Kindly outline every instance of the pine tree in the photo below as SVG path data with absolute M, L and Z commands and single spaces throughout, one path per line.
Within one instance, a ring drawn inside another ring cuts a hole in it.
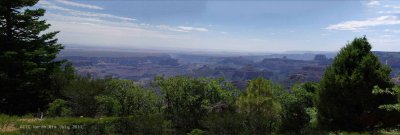
M 59 51 L 64 47 L 62 45 L 57 43 L 57 39 L 55 37 L 58 32 L 43 33 L 51 26 L 45 20 L 39 19 L 44 15 L 45 11 L 44 9 L 35 9 L 29 8 L 36 4 L 39 0 L 1 0 L 0 3 L 0 84 L 1 91 L 0 98 L 0 113 L 15 114 L 22 114 L 28 112 L 33 112 L 47 105 L 53 93 L 50 89 L 50 83 L 54 72 L 58 70 L 62 62 L 54 60 Z
M 375 55 L 371 51 L 371 46 L 365 37 L 360 38 L 356 38 L 342 49 L 334 59 L 333 64 L 327 68 L 323 77 L 320 83 L 321 89 L 318 94 L 319 101 L 317 106 L 318 112 L 318 122 L 321 127 L 326 130 L 332 130 L 361 131 L 370 130 L 385 123 L 385 116 L 386 118 L 388 113 L 377 107 L 382 104 L 395 103 L 397 99 L 393 96 L 387 95 L 375 95 L 371 93 L 375 85 L 383 89 L 390 88 L 394 85 L 391 81 L 389 76 L 391 69 L 387 66 L 380 63 Z

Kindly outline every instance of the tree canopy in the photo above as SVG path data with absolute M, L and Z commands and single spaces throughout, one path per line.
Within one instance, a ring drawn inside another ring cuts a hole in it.
M 51 26 L 45 20 L 39 19 L 44 15 L 45 11 L 44 9 L 35 9 L 27 8 L 36 4 L 39 0 L 2 0 L 0 3 L 0 84 L 1 91 L 0 100 L 0 111 L 4 113 L 13 114 L 22 114 L 29 112 L 37 111 L 38 108 L 43 109 L 52 98 L 54 91 L 50 90 L 53 73 L 58 70 L 62 62 L 54 60 L 57 54 L 63 47 L 62 45 L 57 43 L 57 39 L 55 37 L 58 32 L 43 32 Z
M 356 131 L 369 130 L 384 123 L 385 117 L 388 117 L 384 110 L 378 108 L 379 105 L 384 104 L 396 103 L 396 97 L 389 95 L 375 95 L 371 93 L 375 85 L 384 89 L 393 87 L 394 84 L 391 81 L 389 76 L 391 69 L 387 66 L 380 63 L 375 55 L 371 51 L 371 46 L 366 37 L 355 38 L 355 39 L 344 47 L 340 51 L 334 59 L 333 64 L 327 68 L 323 77 L 320 83 L 319 100 L 317 105 L 318 113 L 318 122 L 323 129 L 330 130 L 339 130 Z
M 197 127 L 201 127 L 200 120 L 204 118 L 208 113 L 215 109 L 227 109 L 230 103 L 234 102 L 233 94 L 233 90 L 230 84 L 223 80 L 213 79 L 200 78 L 198 79 L 181 76 L 166 78 L 159 77 L 155 80 L 157 85 L 161 90 L 164 101 L 164 113 L 167 119 L 171 120 L 174 126 L 182 133 L 186 133 Z
M 245 92 L 240 95 L 237 101 L 237 103 L 240 113 L 244 114 L 246 118 L 245 122 L 247 126 L 248 134 L 257 134 L 272 133 L 275 127 L 279 120 L 279 114 L 282 108 L 280 103 L 278 102 L 278 98 L 277 93 L 282 92 L 284 88 L 260 77 L 250 81 L 247 88 Z

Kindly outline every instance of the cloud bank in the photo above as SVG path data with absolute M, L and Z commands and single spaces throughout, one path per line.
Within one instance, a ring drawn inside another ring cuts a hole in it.
M 326 29 L 331 30 L 359 30 L 369 28 L 367 27 L 386 25 L 391 25 L 400 24 L 400 19 L 396 16 L 379 16 L 381 17 L 372 18 L 365 20 L 360 20 L 346 21 L 341 23 L 328 26 Z

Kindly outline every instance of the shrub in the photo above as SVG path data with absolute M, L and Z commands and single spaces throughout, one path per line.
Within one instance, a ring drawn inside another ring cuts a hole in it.
M 52 117 L 62 117 L 71 116 L 72 114 L 72 109 L 68 106 L 67 101 L 66 101 L 62 99 L 58 99 L 54 100 L 51 104 L 50 102 L 49 107 L 47 111 L 47 114 Z

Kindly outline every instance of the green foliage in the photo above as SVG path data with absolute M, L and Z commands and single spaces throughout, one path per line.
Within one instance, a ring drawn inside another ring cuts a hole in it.
M 15 134 L 69 134 L 79 135 L 96 134 L 138 134 L 142 135 L 153 134 L 164 134 L 162 135 L 174 134 L 174 131 L 170 128 L 171 126 L 170 122 L 162 120 L 162 114 L 148 114 L 148 115 L 124 117 L 113 117 L 91 118 L 72 118 L 68 117 L 45 118 L 40 120 L 30 117 L 12 117 L 5 115 L 0 115 L 0 124 L 6 120 L 8 125 L 15 128 L 12 132 L 6 131 L 8 132 L 3 131 L 2 127 L 7 125 L 0 125 L 0 134 L 12 133 Z
M 199 121 L 205 117 L 208 113 L 214 109 L 225 109 L 224 107 L 220 108 L 212 108 L 219 103 L 227 104 L 228 109 L 230 103 L 234 102 L 232 96 L 234 96 L 232 88 L 229 84 L 222 80 L 206 79 L 203 78 L 197 79 L 180 76 L 178 76 L 165 79 L 166 78 L 160 77 L 156 78 L 156 84 L 161 90 L 162 95 L 164 100 L 164 105 L 163 110 L 165 115 L 167 119 L 171 121 L 175 128 L 181 133 L 187 133 L 193 129 L 201 127 L 200 123 Z
M 117 116 L 119 113 L 121 109 L 120 103 L 113 97 L 106 95 L 99 95 L 101 96 L 96 96 L 95 99 L 98 106 L 97 111 L 97 115 L 102 116 Z
M 247 134 L 260 134 L 271 133 L 276 128 L 279 121 L 279 114 L 282 108 L 278 100 L 277 93 L 283 91 L 283 89 L 281 86 L 273 84 L 273 83 L 260 77 L 250 81 L 248 86 L 245 92 L 240 95 L 237 103 L 240 113 L 244 115 L 245 119 L 246 130 Z
M 110 118 L 112 117 L 104 118 L 75 118 L 59 117 L 56 118 L 46 118 L 41 120 L 29 118 L 25 119 L 21 119 L 15 122 L 15 126 L 19 127 L 19 133 L 22 134 L 75 134 L 79 135 L 92 134 L 110 134 L 114 132 L 114 130 L 109 130 L 114 128 L 114 124 L 113 124 L 116 120 L 116 118 Z
M 62 90 L 62 94 L 66 101 L 70 103 L 73 113 L 74 116 L 79 116 L 92 117 L 96 116 L 98 108 L 97 102 L 95 97 L 100 95 L 106 93 L 107 82 L 110 80 L 106 79 L 93 79 L 89 77 L 76 77 L 76 78 L 69 82 L 69 84 Z
M 134 81 L 126 80 L 110 80 L 107 85 L 107 93 L 99 96 L 96 96 L 97 104 L 101 106 L 98 108 L 102 110 L 99 111 L 106 114 L 120 116 L 129 116 L 134 114 L 137 115 L 150 114 L 158 112 L 161 107 L 161 103 L 159 98 L 155 92 L 141 88 L 135 85 Z
M 373 93 L 374 94 L 378 95 L 382 94 L 386 94 L 390 95 L 397 96 L 397 103 L 392 104 L 388 104 L 380 105 L 379 107 L 380 109 L 384 109 L 390 111 L 396 111 L 400 112 L 400 86 L 397 86 L 393 88 L 388 88 L 384 90 L 378 87 L 379 86 L 374 86 Z
M 65 98 L 62 92 L 68 85 L 72 85 L 69 83 L 78 77 L 75 72 L 75 68 L 73 66 L 71 62 L 66 62 L 65 64 L 52 75 L 51 88 L 54 92 L 53 97 L 54 99 L 58 98 L 63 99 Z
M 39 126 L 44 125 L 56 125 L 54 126 L 70 125 L 74 124 L 81 125 L 87 123 L 106 123 L 111 122 L 117 120 L 117 118 L 113 117 L 92 118 L 84 117 L 59 117 L 45 118 L 41 120 L 33 118 L 28 118 L 30 117 L 21 119 L 14 121 L 16 125 L 16 126 L 27 125 L 35 125 Z
M 72 111 L 70 107 L 68 106 L 67 101 L 61 99 L 58 99 L 54 100 L 51 104 L 50 102 L 49 107 L 47 111 L 47 114 L 52 117 L 63 117 L 70 116 L 72 115 Z
M 171 125 L 169 121 L 164 120 L 163 112 L 160 112 L 161 104 L 159 96 L 153 91 L 141 88 L 136 85 L 133 81 L 127 80 L 110 80 L 106 86 L 106 91 L 102 94 L 95 97 L 98 107 L 98 115 L 103 116 L 116 116 L 120 117 L 115 123 L 114 132 L 118 133 L 127 134 L 168 134 L 174 131 L 170 129 Z
M 138 135 L 147 134 L 164 134 L 162 135 L 177 134 L 170 127 L 170 123 L 168 122 L 160 123 L 153 119 L 158 119 L 158 116 L 156 115 L 145 117 L 129 117 L 119 118 L 115 117 L 93 118 L 67 118 L 63 117 L 51 118 L 46 118 L 41 120 L 35 119 L 31 117 L 19 117 L 3 115 L 0 115 L 0 123 L 4 121 L 8 121 L 8 125 L 11 125 L 17 129 L 13 131 L 3 131 L 0 124 L 0 134 L 3 135 L 11 134 L 15 135 L 34 134 L 72 134 L 76 135 L 99 134 L 140 134 Z M 315 133 L 318 134 L 331 134 L 348 135 L 346 134 L 355 135 L 364 135 L 371 134 L 371 132 L 367 131 L 365 132 L 343 132 Z M 390 135 L 394 135 L 399 133 L 399 129 L 391 129 L 389 130 L 377 130 L 374 134 Z M 213 134 L 206 130 L 199 129 L 195 129 L 191 131 L 190 130 L 189 134 Z M 71 129 L 60 128 L 62 127 L 68 127 Z M 73 128 L 73 125 L 78 126 L 77 128 Z M 33 128 L 33 126 L 40 127 L 38 128 Z M 242 133 L 233 133 L 236 134 L 244 134 Z M 50 126 L 55 128 L 47 128 Z M 32 128 L 25 128 L 29 126 Z M 151 121 L 144 121 L 149 120 Z
M 29 119 L 20 119 L 12 116 L 0 115 L 0 129 L 9 126 L 20 126 L 28 123 L 34 125 L 84 125 L 84 129 L 71 130 L 57 129 L 20 129 L 21 134 L 33 133 L 40 134 L 50 133 L 55 134 L 183 134 L 191 135 L 214 134 L 271 134 L 279 128 L 281 133 L 296 134 L 304 134 L 306 129 L 316 129 L 317 124 L 320 128 L 330 131 L 365 131 L 380 127 L 398 125 L 400 120 L 400 87 L 394 87 L 389 76 L 391 69 L 387 66 L 381 64 L 371 52 L 371 47 L 366 38 L 356 38 L 342 49 L 334 60 L 332 65 L 327 68 L 320 85 L 310 83 L 294 85 L 290 91 L 284 91 L 282 87 L 260 77 L 250 81 L 245 91 L 239 95 L 236 89 L 229 83 L 221 79 L 192 78 L 180 76 L 167 78 L 160 77 L 156 78 L 155 83 L 161 91 L 161 96 L 154 91 L 145 89 L 136 85 L 133 81 L 125 80 L 94 79 L 90 77 L 82 77 L 75 75 L 75 71 L 71 63 L 62 64 L 66 61 L 55 61 L 56 56 L 63 47 L 55 37 L 58 32 L 44 33 L 51 25 L 40 19 L 45 13 L 45 9 L 31 9 L 39 0 L 0 0 L 0 113 L 20 115 L 48 107 L 47 114 L 52 117 L 84 116 L 88 117 L 115 116 L 111 118 L 94 119 L 90 118 L 52 118 L 43 120 Z
M 280 132 L 287 133 L 293 133 L 298 134 L 302 132 L 306 128 L 310 125 L 311 117 L 309 113 L 310 109 L 314 106 L 315 93 L 314 93 L 318 88 L 317 84 L 311 83 L 306 83 L 304 84 L 296 84 L 292 87 L 291 91 L 288 91 L 280 95 L 280 102 L 282 106 L 281 123 L 280 128 Z
M 44 15 L 45 11 L 44 9 L 32 9 L 26 8 L 36 4 L 39 0 L 2 0 L 0 3 L 0 84 L 1 91 L 0 98 L 0 112 L 10 114 L 16 114 L 21 115 L 30 112 L 34 112 L 39 108 L 43 109 L 52 99 L 55 92 L 51 90 L 52 76 L 59 68 L 62 62 L 54 60 L 57 54 L 63 47 L 62 45 L 57 43 L 57 39 L 55 37 L 58 32 L 44 32 L 51 26 L 39 18 Z
M 238 113 L 234 111 L 225 111 L 223 112 L 214 112 L 209 114 L 201 121 L 201 125 L 206 129 L 207 133 L 207 134 L 222 135 L 240 134 L 244 132 L 245 130 L 245 126 L 243 122 L 245 121 L 245 117 L 241 114 Z
M 307 108 L 306 111 L 310 118 L 309 125 L 310 129 L 315 130 L 317 129 L 318 125 L 317 113 L 317 109 L 314 107 L 310 108 Z
M 376 85 L 383 89 L 390 88 L 394 85 L 390 80 L 389 74 L 391 70 L 388 66 L 382 64 L 378 61 L 377 57 L 372 54 L 370 45 L 365 37 L 360 38 L 356 38 L 342 49 L 334 59 L 333 64 L 327 68 L 320 84 L 321 89 L 318 94 L 319 101 L 317 105 L 318 113 L 318 123 L 320 127 L 326 130 L 335 130 L 358 131 L 369 130 L 378 126 L 387 123 L 384 121 L 388 116 L 384 110 L 379 109 L 378 106 L 382 104 L 389 104 L 397 102 L 394 96 L 386 95 L 372 95 L 372 88 Z
M 3 129 L 13 124 L 11 123 L 14 122 L 19 118 L 10 116 L 4 114 L 0 114 L 0 131 L 3 131 Z
M 398 125 L 400 122 L 400 86 L 396 86 L 392 88 L 381 89 L 379 86 L 374 86 L 374 88 L 372 92 L 375 95 L 386 95 L 393 96 L 397 97 L 397 102 L 382 104 L 380 104 L 378 108 L 386 111 L 385 114 L 386 115 L 391 116 L 389 117 L 385 117 L 384 121 L 387 123 L 382 127 L 389 127 L 398 126 Z
M 81 135 L 90 134 L 170 134 L 174 133 L 171 127 L 170 122 L 164 120 L 162 114 L 158 113 L 152 113 L 154 114 L 134 115 L 127 117 L 112 117 L 90 118 L 85 117 L 83 118 L 70 118 L 64 117 L 50 118 L 46 118 L 42 120 L 22 121 L 14 121 L 14 125 L 17 127 L 26 126 L 26 125 L 39 127 L 40 126 L 51 126 L 56 127 L 53 129 L 45 128 L 41 128 L 33 129 L 35 128 L 24 129 L 20 131 L 25 134 L 31 133 L 29 134 L 83 134 Z M 74 125 L 80 128 L 73 129 Z M 61 128 L 67 126 L 71 129 Z
M 173 134 L 176 132 L 170 127 L 172 127 L 171 122 L 167 121 L 164 120 L 164 116 L 160 113 L 152 113 L 148 114 L 144 114 L 140 115 L 133 114 L 132 116 L 126 117 L 121 117 L 114 122 L 114 133 L 127 134 L 146 134 L 144 135 L 151 134 Z

